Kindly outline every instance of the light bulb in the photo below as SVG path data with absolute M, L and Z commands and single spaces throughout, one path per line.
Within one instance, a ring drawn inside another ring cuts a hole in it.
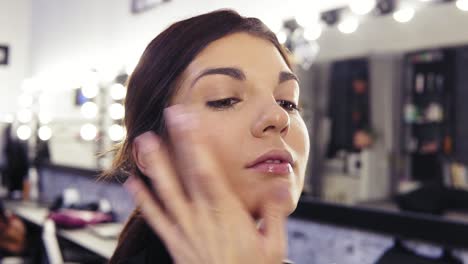
M 90 71 L 92 72 L 87 72 L 83 77 L 84 81 L 82 86 L 81 91 L 84 97 L 91 99 L 97 96 L 99 89 L 98 85 L 99 79 L 98 73 L 96 72 Z
M 91 124 L 88 123 L 88 124 L 83 125 L 80 130 L 80 135 L 82 138 L 83 139 L 87 141 L 93 140 L 97 135 L 97 129 L 95 125 Z
M 276 34 L 279 42 L 282 44 L 285 44 L 287 40 L 287 35 L 284 29 L 282 30 L 281 30 Z
M 343 33 L 346 34 L 350 34 L 356 31 L 359 26 L 359 21 L 355 18 L 351 17 L 344 20 L 338 25 L 338 29 Z
M 93 84 L 87 84 L 89 85 L 84 85 L 81 89 L 83 96 L 89 99 L 91 99 L 97 96 L 99 90 L 97 85 Z
M 109 114 L 112 119 L 116 120 L 123 119 L 123 118 L 125 114 L 125 110 L 122 104 L 116 103 L 112 104 L 111 104 L 109 108 Z
M 81 107 L 80 111 L 83 116 L 88 119 L 91 119 L 96 117 L 98 112 L 98 107 L 96 103 L 92 102 L 85 102 Z
M 52 131 L 50 127 L 46 126 L 41 126 L 38 131 L 38 135 L 41 140 L 46 141 L 50 139 L 52 135 Z
M 121 100 L 125 98 L 126 94 L 126 89 L 123 85 L 119 83 L 116 83 L 111 86 L 110 91 L 111 98 L 114 100 Z
M 457 0 L 456 4 L 457 8 L 458 8 L 463 11 L 468 11 L 468 0 Z
M 402 23 L 406 23 L 410 21 L 414 16 L 415 15 L 415 11 L 413 8 L 409 7 L 403 9 L 401 9 L 397 11 L 393 14 L 393 18 L 398 22 Z
M 29 126 L 25 125 L 22 125 L 18 127 L 17 131 L 17 135 L 19 139 L 24 140 L 28 140 L 30 138 L 31 134 L 31 128 Z
M 111 126 L 110 126 L 108 130 L 109 138 L 113 141 L 120 141 L 124 138 L 125 132 L 124 128 L 122 126 L 115 124 Z

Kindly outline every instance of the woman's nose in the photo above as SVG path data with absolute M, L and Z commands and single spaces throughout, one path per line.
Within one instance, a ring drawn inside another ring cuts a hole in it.
M 289 129 L 290 123 L 290 117 L 287 111 L 283 108 L 275 101 L 274 103 L 269 103 L 264 105 L 259 113 L 259 114 L 252 127 L 252 134 L 256 137 L 264 137 L 271 134 L 279 133 L 283 137 L 287 135 Z

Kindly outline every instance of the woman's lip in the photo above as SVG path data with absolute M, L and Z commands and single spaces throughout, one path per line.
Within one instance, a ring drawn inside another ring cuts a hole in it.
M 278 160 L 282 162 L 280 163 L 288 163 L 292 166 L 294 163 L 291 153 L 285 150 L 281 149 L 276 149 L 267 152 L 257 158 L 253 161 L 246 165 L 247 168 L 251 168 L 256 166 L 258 164 L 264 163 L 268 160 Z
M 293 171 L 292 167 L 290 163 L 271 163 L 261 162 L 249 168 L 259 172 L 272 174 L 281 175 L 288 175 Z

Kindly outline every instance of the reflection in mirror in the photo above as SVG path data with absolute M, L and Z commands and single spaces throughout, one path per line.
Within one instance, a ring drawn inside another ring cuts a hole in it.
M 325 200 L 353 205 L 379 206 L 424 211 L 430 210 L 413 204 L 413 196 L 430 194 L 435 200 L 432 205 L 439 214 L 448 200 L 462 201 L 464 197 L 453 198 L 452 193 L 464 194 L 468 158 L 465 120 L 468 110 L 462 100 L 468 96 L 463 71 L 467 65 L 466 50 L 468 36 L 462 27 L 468 23 L 467 1 L 378 0 L 371 7 L 361 3 L 374 1 L 352 1 L 353 5 L 324 10 L 320 15 L 310 13 L 303 16 L 284 10 L 282 26 L 275 28 L 279 40 L 291 50 L 300 66 L 297 70 L 300 76 L 302 89 L 301 101 L 307 110 L 303 114 L 311 135 L 311 156 L 305 193 Z M 132 67 L 125 67 L 127 58 L 106 58 L 104 65 L 91 65 L 60 68 L 61 59 L 50 72 L 45 61 L 30 81 L 25 81 L 18 114 L 18 136 L 33 143 L 33 151 L 49 149 L 50 163 L 97 170 L 109 167 L 112 153 L 97 157 L 126 136 L 121 122 L 124 115 L 122 104 L 125 95 L 125 82 Z M 51 50 L 38 51 L 38 57 L 51 62 Z M 80 61 L 67 48 L 65 53 L 56 56 L 70 57 L 70 61 Z M 139 50 L 135 45 L 129 49 L 133 58 L 133 50 Z
M 328 22 L 317 41 L 320 50 L 313 65 L 301 73 L 302 86 L 309 89 L 310 98 L 304 99 L 310 107 L 311 139 L 312 158 L 309 165 L 308 194 L 326 201 L 384 209 L 443 215 L 468 222 L 468 186 L 467 170 L 468 160 L 468 119 L 468 110 L 463 98 L 467 98 L 468 77 L 465 72 L 468 65 L 468 38 L 462 26 L 468 24 L 468 15 L 463 8 L 463 1 L 389 1 L 395 4 L 392 11 L 381 9 L 358 17 L 359 23 L 351 27 L 346 19 L 357 16 L 348 8 L 334 10 L 337 19 Z
M 123 100 L 125 99 L 126 89 L 124 85 L 128 77 L 127 73 L 118 73 L 110 78 L 95 70 L 90 70 L 78 75 L 74 80 L 68 76 L 61 78 L 47 78 L 47 76 L 28 81 L 28 89 L 23 89 L 22 102 L 23 109 L 19 111 L 17 122 L 24 125 L 18 129 L 18 138 L 28 141 L 31 147 L 30 156 L 42 158 L 39 162 L 92 170 L 101 170 L 109 166 L 112 160 L 112 153 L 107 153 L 114 144 L 122 140 L 125 134 L 122 124 L 124 113 Z M 47 159 L 42 159 L 46 150 L 48 154 Z M 41 89 L 44 85 L 48 89 Z

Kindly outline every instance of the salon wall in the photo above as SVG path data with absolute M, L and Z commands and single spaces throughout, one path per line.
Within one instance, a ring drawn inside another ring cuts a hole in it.
M 175 0 L 140 14 L 132 14 L 130 10 L 131 0 L 103 0 L 99 1 L 87 0 L 74 1 L 52 0 L 34 0 L 32 4 L 32 73 L 38 87 L 44 90 L 40 102 L 41 111 L 51 113 L 54 121 L 50 124 L 55 134 L 50 142 L 52 150 L 52 161 L 60 164 L 88 168 L 96 167 L 93 155 L 95 148 L 92 142 L 79 141 L 79 129 L 86 121 L 80 115 L 79 107 L 73 105 L 73 88 L 79 87 L 80 77 L 84 71 L 94 68 L 100 72 L 100 77 L 105 79 L 123 69 L 125 65 L 134 65 L 149 41 L 170 24 L 179 19 L 221 8 L 234 8 L 242 14 L 260 17 L 267 21 L 274 19 L 279 20 L 293 11 L 285 12 L 292 4 L 281 0 L 268 1 L 228 0 L 223 1 L 209 0 L 190 1 L 186 0 Z M 334 0 L 322 5 L 322 8 L 328 9 L 342 4 L 345 0 Z M 270 11 L 264 12 L 266 6 Z
M 29 75 L 30 71 L 29 65 L 30 59 L 30 44 L 31 22 L 31 0 L 0 0 L 0 44 L 9 46 L 10 52 L 8 65 L 0 65 L 0 116 L 4 113 L 14 112 L 17 108 L 17 97 L 20 93 L 21 84 L 23 79 Z
M 262 0 L 251 1 L 247 0 L 201 0 L 197 1 L 183 0 L 173 0 L 147 12 L 135 15 L 130 12 L 131 0 L 110 0 L 94 1 L 90 0 L 74 1 L 48 0 L 34 0 L 33 5 L 33 19 L 32 38 L 34 43 L 33 52 L 32 68 L 35 75 L 49 71 L 69 72 L 73 69 L 80 67 L 114 67 L 115 63 L 122 64 L 134 61 L 140 55 L 144 48 L 151 39 L 173 22 L 179 19 L 221 8 L 233 8 L 245 15 L 257 16 L 267 21 L 278 20 L 292 15 L 294 5 L 287 1 L 277 0 L 272 1 Z M 333 0 L 326 4 L 321 3 L 321 8 L 326 9 L 333 8 L 346 2 L 346 0 Z M 269 12 L 264 12 L 266 7 Z
M 91 0 L 73 1 L 47 0 L 35 0 L 32 4 L 33 11 L 32 22 L 32 39 L 34 44 L 32 48 L 32 75 L 49 72 L 73 73 L 73 69 L 84 67 L 103 67 L 112 68 L 118 65 L 135 62 L 148 42 L 172 22 L 192 15 L 220 8 L 233 8 L 246 15 L 258 16 L 268 22 L 277 19 L 291 17 L 294 5 L 286 1 L 276 0 L 272 1 L 260 0 L 253 1 L 243 0 L 226 0 L 222 1 L 210 0 L 199 0 L 196 4 L 188 0 L 174 0 L 159 7 L 138 15 L 131 14 L 130 9 L 131 0 L 104 0 L 96 2 Z M 324 60 L 365 55 L 371 53 L 400 51 L 468 42 L 468 35 L 464 34 L 462 25 L 468 24 L 468 14 L 456 8 L 454 3 L 429 5 L 417 11 L 415 18 L 407 24 L 396 23 L 391 16 L 372 18 L 364 22 L 354 34 L 346 35 L 339 32 L 336 27 L 325 30 L 318 42 L 322 48 L 317 59 Z M 328 9 L 349 2 L 345 0 L 335 0 L 326 5 L 322 4 L 322 9 Z M 15 2 L 27 2 L 24 0 Z

